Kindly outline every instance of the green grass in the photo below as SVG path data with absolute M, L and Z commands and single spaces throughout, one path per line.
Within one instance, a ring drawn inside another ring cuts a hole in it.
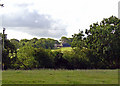
M 51 50 L 54 51 L 61 51 L 62 52 L 67 51 L 71 51 L 73 49 L 70 47 L 63 47 L 61 48 Z
M 118 70 L 52 70 L 46 69 L 42 69 L 40 70 L 11 70 L 3 71 L 2 74 L 3 78 L 2 83 L 5 84 L 118 84 Z

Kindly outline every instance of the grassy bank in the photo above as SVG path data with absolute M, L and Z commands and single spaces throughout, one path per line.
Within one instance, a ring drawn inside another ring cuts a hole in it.
M 5 84 L 117 84 L 118 82 L 118 70 L 52 70 L 46 69 L 42 69 L 40 70 L 11 70 L 3 71 L 2 76 L 3 76 L 3 80 L 2 83 Z

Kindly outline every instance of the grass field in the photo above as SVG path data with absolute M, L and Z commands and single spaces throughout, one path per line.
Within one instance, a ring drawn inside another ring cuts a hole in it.
M 70 47 L 61 47 L 63 48 L 53 49 L 51 50 L 54 51 L 61 51 L 62 52 L 67 51 L 71 51 L 73 49 Z
M 118 84 L 118 70 L 52 70 L 46 69 L 42 69 L 40 70 L 11 70 L 3 71 L 2 74 L 3 78 L 2 83 L 5 84 Z

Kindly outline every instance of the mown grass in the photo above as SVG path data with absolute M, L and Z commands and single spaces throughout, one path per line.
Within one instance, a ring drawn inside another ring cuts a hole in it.
M 41 69 L 39 70 L 11 70 L 3 71 L 2 74 L 3 78 L 2 83 L 5 84 L 118 84 L 118 70 L 55 70 L 45 69 Z
M 52 51 L 61 51 L 62 52 L 67 51 L 71 51 L 73 49 L 70 47 L 63 47 L 56 49 L 52 49 Z

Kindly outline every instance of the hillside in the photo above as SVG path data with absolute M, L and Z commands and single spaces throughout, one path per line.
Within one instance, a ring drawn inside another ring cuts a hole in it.
M 71 51 L 73 49 L 70 47 L 61 47 L 63 48 L 53 49 L 51 50 L 54 51 L 61 51 L 62 52 L 67 51 Z

